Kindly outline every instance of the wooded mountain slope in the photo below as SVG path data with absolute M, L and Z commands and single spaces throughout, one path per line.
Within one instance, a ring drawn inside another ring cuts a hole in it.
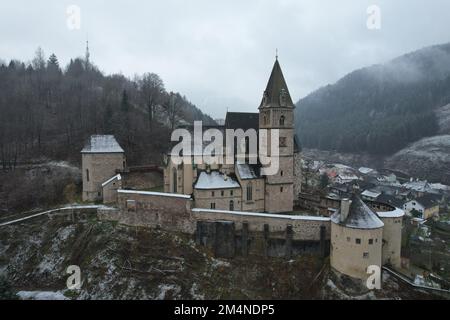
M 210 117 L 205 115 L 181 94 L 167 91 L 162 80 L 157 74 L 149 73 L 130 79 L 121 74 L 104 75 L 89 59 L 89 54 L 84 58 L 73 59 L 64 69 L 60 67 L 57 57 L 53 54 L 47 59 L 42 50 L 38 49 L 32 62 L 26 63 L 20 61 L 0 62 L 0 166 L 4 168 L 12 168 L 21 163 L 42 158 L 79 161 L 79 152 L 88 136 L 94 134 L 114 134 L 126 151 L 129 163 L 136 164 L 158 162 L 169 141 L 171 130 L 179 124 L 190 123 L 196 120 L 203 120 L 205 124 L 215 123 Z
M 410 143 L 438 133 L 439 129 L 435 110 L 450 102 L 450 43 L 425 48 L 402 56 L 382 65 L 376 65 L 355 71 L 342 78 L 336 83 L 319 89 L 298 102 L 296 112 L 296 131 L 304 147 L 347 152 L 368 152 L 373 154 L 386 155 L 393 154 Z

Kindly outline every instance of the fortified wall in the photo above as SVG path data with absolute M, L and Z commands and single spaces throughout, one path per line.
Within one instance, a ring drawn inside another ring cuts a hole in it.
M 324 256 L 329 254 L 330 230 L 330 218 L 246 212 L 213 210 L 192 208 L 194 202 L 189 195 L 126 190 L 117 190 L 117 210 L 100 210 L 100 218 L 108 220 L 114 220 L 127 225 L 160 228 L 166 230 L 186 233 L 194 235 L 198 244 L 206 246 L 213 250 L 217 256 L 230 257 L 237 255 L 246 256 L 250 254 L 273 256 L 285 256 L 289 257 L 294 255 L 308 253 Z

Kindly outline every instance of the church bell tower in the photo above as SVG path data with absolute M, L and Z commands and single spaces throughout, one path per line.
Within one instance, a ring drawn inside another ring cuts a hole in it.
M 294 112 L 295 106 L 292 100 L 287 86 L 277 57 L 259 108 L 259 129 L 267 129 L 267 137 L 272 137 L 272 130 L 278 130 L 279 134 L 279 171 L 274 175 L 267 175 L 265 185 L 265 212 L 276 213 L 292 212 L 293 208 L 294 192 L 293 188 L 294 174 Z M 268 155 L 272 156 L 274 152 L 269 148 Z

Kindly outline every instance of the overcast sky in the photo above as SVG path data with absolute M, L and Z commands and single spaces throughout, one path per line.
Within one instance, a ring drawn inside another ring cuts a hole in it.
M 279 0 L 254 1 L 250 0 L 171 0 L 86 1 L 42 0 L 38 1 L 2 0 L 0 4 L 0 59 L 7 60 L 13 58 L 30 61 L 37 47 L 41 46 L 47 55 L 54 52 L 64 66 L 70 58 L 84 55 L 86 37 L 90 40 L 91 60 L 105 73 L 122 73 L 131 77 L 136 73 L 155 72 L 161 76 L 168 90 L 181 92 L 204 111 L 216 118 L 223 118 L 226 110 L 256 112 L 274 61 L 276 48 L 279 52 L 279 59 L 294 102 L 321 86 L 332 83 L 355 69 L 386 61 L 397 56 L 426 46 L 450 41 L 450 1 L 446 0 L 339 0 Z M 81 29 L 68 29 L 66 8 L 76 4 L 81 10 Z M 381 29 L 367 29 L 367 7 L 377 5 L 381 11 Z

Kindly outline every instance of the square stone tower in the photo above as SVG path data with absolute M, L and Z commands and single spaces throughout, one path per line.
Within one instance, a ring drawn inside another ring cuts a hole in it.
M 81 152 L 82 156 L 82 174 L 83 188 L 82 197 L 83 201 L 98 201 L 102 200 L 102 183 L 114 176 L 120 171 L 123 171 L 126 165 L 126 160 L 124 152 L 113 135 L 94 135 L 89 138 L 87 143 Z
M 268 138 L 272 136 L 272 131 L 278 130 L 279 134 L 279 169 L 276 175 L 266 175 L 265 198 L 265 212 L 277 213 L 288 212 L 293 211 L 294 192 L 293 188 L 294 176 L 294 111 L 295 107 L 293 103 L 281 69 L 278 59 L 276 60 L 259 108 L 259 129 L 266 129 Z M 273 156 L 274 152 L 268 148 L 268 155 Z

